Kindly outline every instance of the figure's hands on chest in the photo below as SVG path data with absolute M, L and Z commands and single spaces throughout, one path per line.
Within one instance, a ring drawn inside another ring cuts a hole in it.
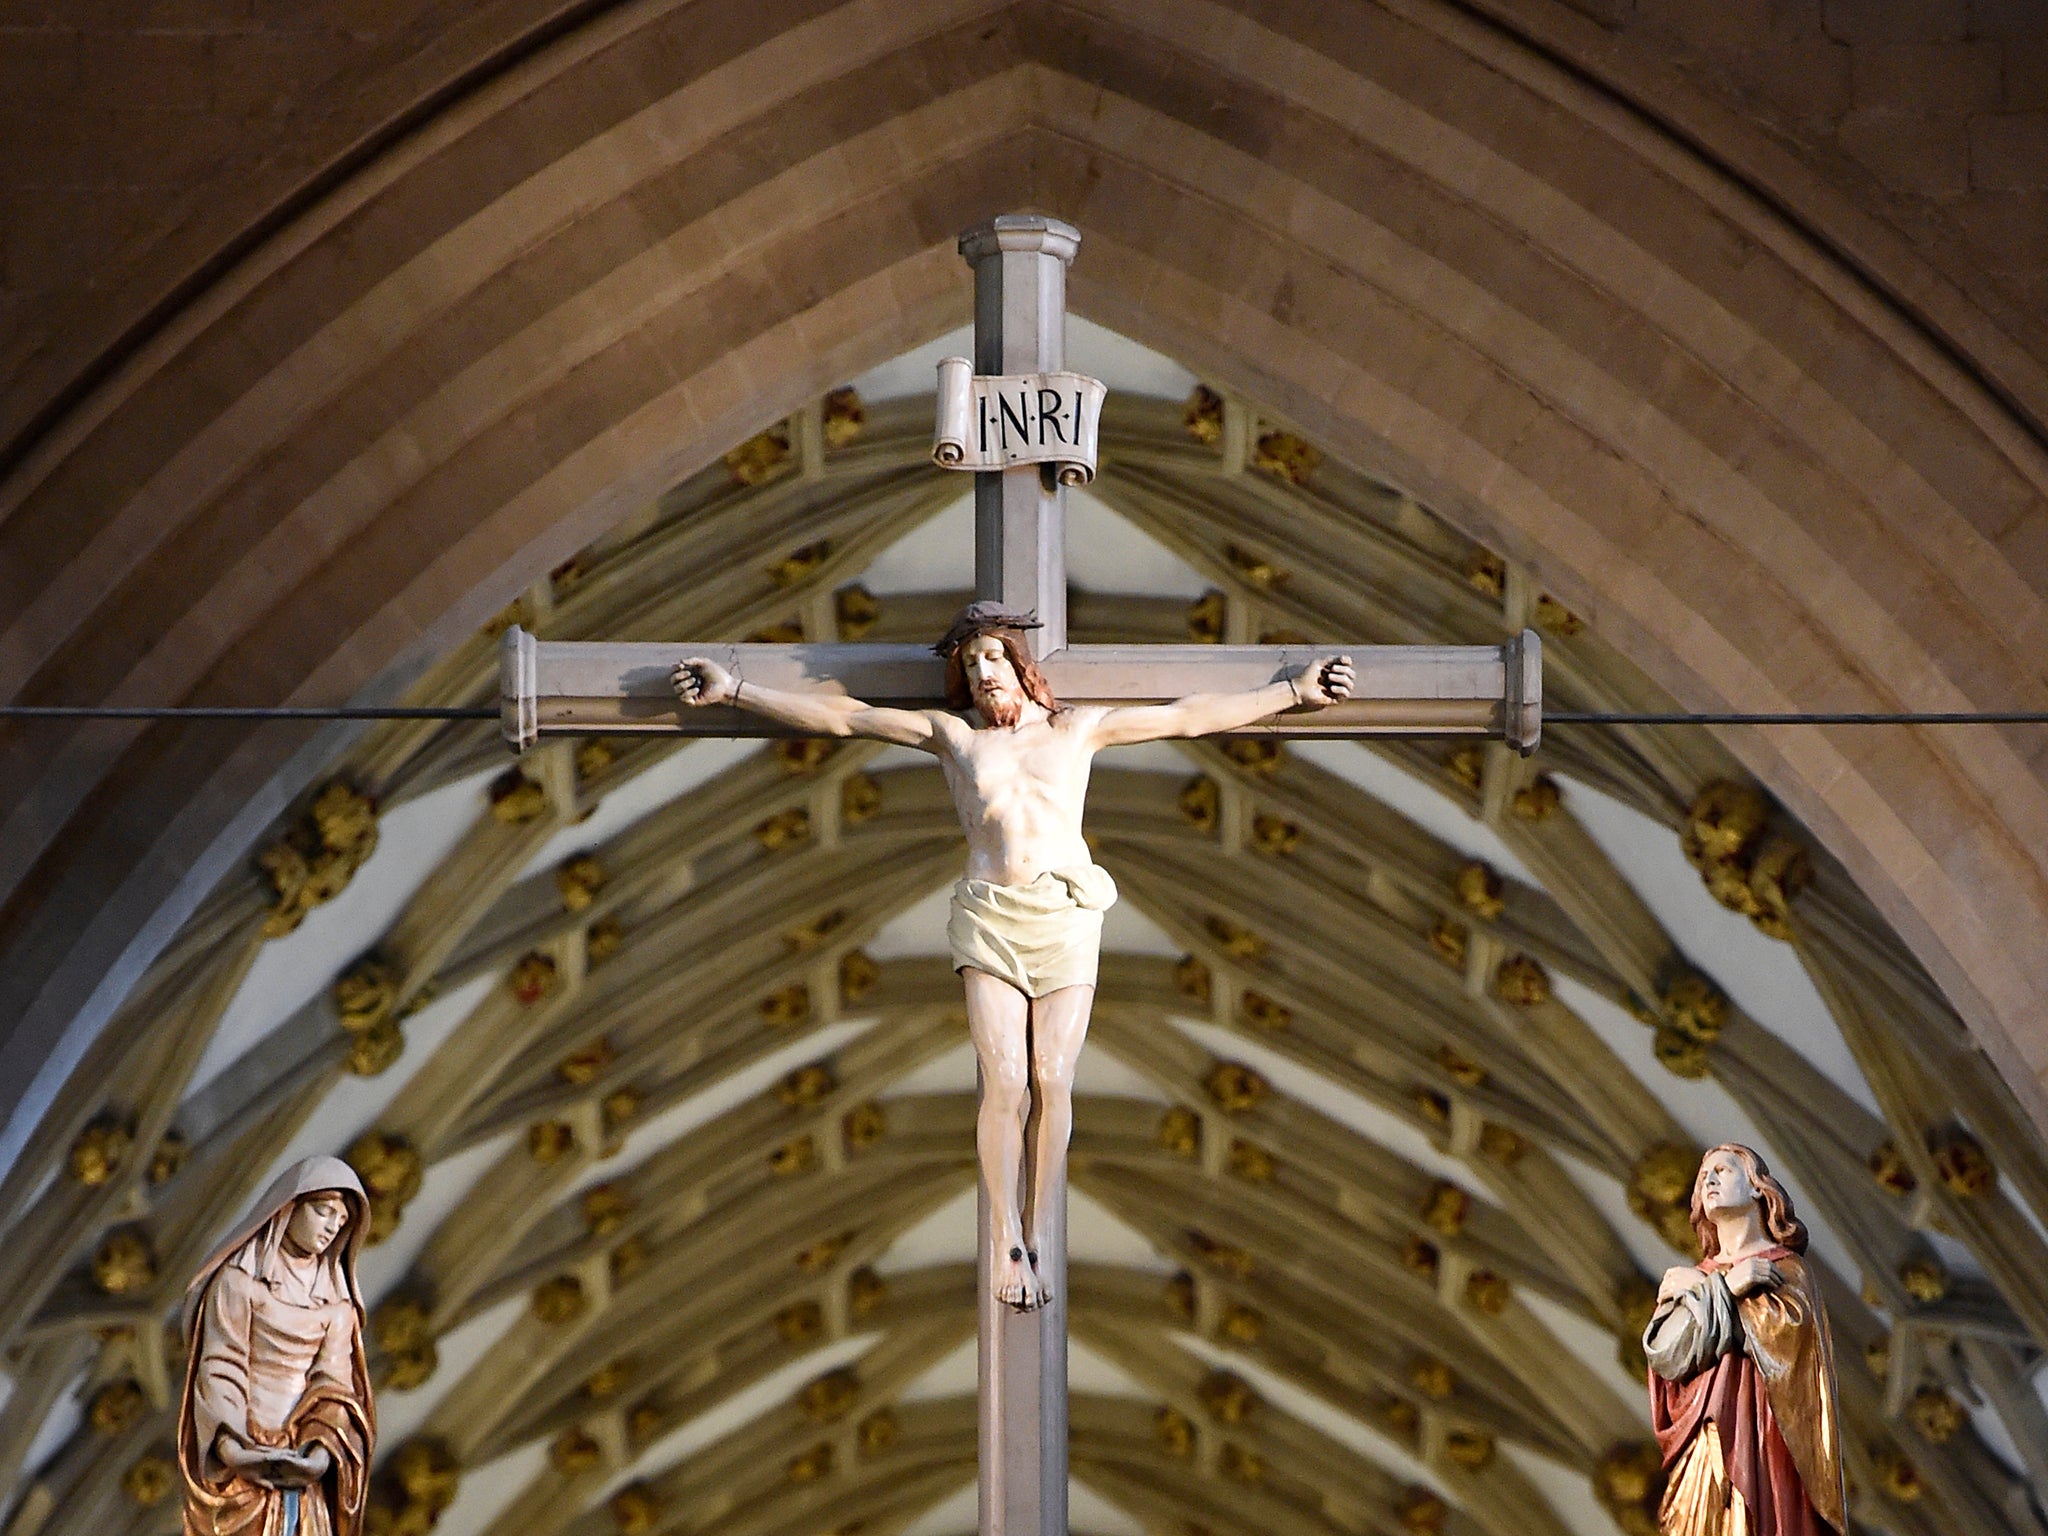
M 1658 1290 L 1658 1302 L 1670 1300 L 1688 1291 L 1697 1289 L 1705 1284 L 1708 1278 L 1705 1270 L 1692 1266 L 1673 1266 L 1665 1271 Z
M 1760 1256 L 1753 1256 L 1739 1261 L 1729 1268 L 1726 1274 L 1726 1282 L 1732 1294 L 1739 1297 L 1778 1287 L 1785 1278 L 1772 1261 Z

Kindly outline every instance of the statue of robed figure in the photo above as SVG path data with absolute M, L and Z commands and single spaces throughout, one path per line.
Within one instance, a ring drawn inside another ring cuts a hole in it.
M 356 1255 L 367 1229 L 368 1199 L 353 1168 L 333 1157 L 310 1157 L 278 1177 L 190 1283 L 183 1313 L 188 1352 L 177 1443 L 185 1491 L 184 1536 L 360 1536 L 376 1429 L 364 1343 L 364 1311 L 356 1276 Z
M 1803 1257 L 1809 1240 L 1786 1192 L 1753 1149 L 1726 1143 L 1706 1153 L 1695 1179 L 1689 1214 L 1705 1255 L 1700 1264 L 1668 1269 L 1645 1337 L 1653 1423 L 1668 1481 L 1658 1516 L 1662 1536 L 1845 1536 L 1847 1527 L 1832 1339 L 1813 1270 Z

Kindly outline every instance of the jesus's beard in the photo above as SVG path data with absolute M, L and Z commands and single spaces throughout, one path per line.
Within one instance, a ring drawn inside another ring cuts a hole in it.
M 997 689 L 980 692 L 977 696 L 977 708 L 987 722 L 995 728 L 1009 728 L 1019 724 L 1023 711 L 1023 700 L 1017 693 Z

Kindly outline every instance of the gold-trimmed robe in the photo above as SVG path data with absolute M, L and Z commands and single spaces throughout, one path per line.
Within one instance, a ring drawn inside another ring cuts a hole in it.
M 1780 1246 L 1760 1253 L 1777 1267 L 1782 1283 L 1737 1299 L 1728 1290 L 1719 1260 L 1705 1262 L 1706 1284 L 1661 1303 L 1645 1334 L 1654 1425 L 1668 1479 L 1658 1521 L 1664 1536 L 1840 1536 L 1847 1530 L 1832 1342 L 1813 1272 L 1801 1257 Z
M 180 1459 L 187 1481 L 186 1536 L 355 1536 L 361 1525 L 374 1430 L 370 1416 L 368 1376 L 353 1299 L 302 1306 L 271 1292 L 264 1282 L 231 1265 L 223 1265 L 208 1288 L 194 1333 L 180 1425 Z M 324 1478 L 292 1496 L 223 1465 L 214 1446 L 223 1427 L 248 1446 L 298 1450 L 317 1443 L 326 1449 L 333 1466 Z
M 188 1288 L 183 1316 L 189 1351 L 179 1410 L 178 1459 L 185 1487 L 184 1536 L 361 1536 L 377 1428 L 363 1340 L 364 1310 L 355 1272 L 356 1255 L 367 1228 L 367 1199 L 355 1170 L 336 1158 L 316 1155 L 284 1170 L 195 1275 Z M 217 1453 L 223 1431 L 252 1448 L 302 1450 L 316 1444 L 326 1450 L 331 1466 L 322 1478 L 301 1490 L 281 1490 L 225 1465 Z M 342 1197 L 349 1219 L 321 1255 L 293 1257 L 285 1240 L 299 1200 L 329 1192 Z

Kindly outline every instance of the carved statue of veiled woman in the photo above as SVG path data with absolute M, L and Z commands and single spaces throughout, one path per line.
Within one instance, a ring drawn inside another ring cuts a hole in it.
M 1658 1519 L 1663 1536 L 1847 1536 L 1832 1340 L 1813 1271 L 1803 1257 L 1808 1236 L 1785 1191 L 1753 1150 L 1729 1143 L 1708 1151 L 1695 1178 L 1689 1213 L 1705 1256 L 1700 1264 L 1667 1270 L 1646 1336 L 1653 1422 L 1668 1480 Z
M 198 1273 L 188 1290 L 184 1316 L 188 1361 L 179 1422 L 179 1460 L 185 1485 L 184 1536 L 359 1536 L 376 1422 L 363 1341 L 364 1312 L 356 1279 L 356 1255 L 367 1226 L 368 1202 L 356 1173 L 339 1159 L 314 1156 L 291 1167 L 265 1191 L 250 1214 Z

